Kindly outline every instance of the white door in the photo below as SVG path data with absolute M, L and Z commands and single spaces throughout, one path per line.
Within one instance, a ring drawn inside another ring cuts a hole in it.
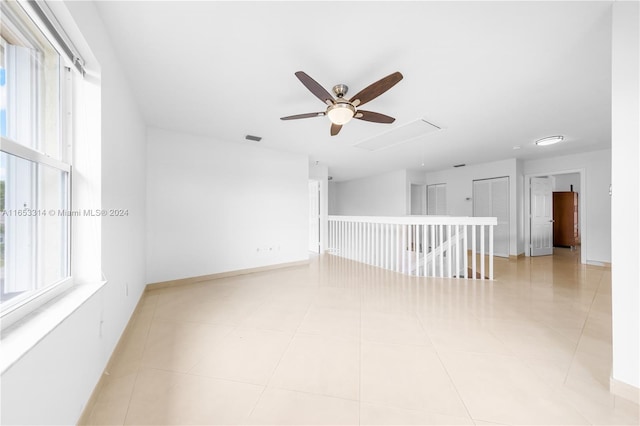
M 435 184 L 431 185 L 427 185 L 427 215 L 446 215 L 446 184 Z
M 497 217 L 497 225 L 494 229 L 494 255 L 501 257 L 508 257 L 510 244 L 510 225 L 509 202 L 509 177 L 500 177 L 473 181 L 473 215 L 476 217 Z M 489 249 L 488 233 L 485 233 L 485 253 L 488 253 Z M 478 243 L 480 243 L 480 233 L 478 229 Z
M 553 254 L 553 227 L 552 182 L 550 178 L 542 178 L 536 177 L 531 179 L 531 200 L 530 204 L 531 218 L 531 256 L 536 256 L 549 255 Z
M 319 200 L 320 196 L 320 182 L 315 180 L 309 180 L 309 251 L 316 253 L 320 253 L 320 204 Z

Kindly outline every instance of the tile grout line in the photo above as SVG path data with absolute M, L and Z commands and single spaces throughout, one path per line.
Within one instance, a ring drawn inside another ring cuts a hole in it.
M 309 314 L 311 308 L 312 302 L 310 302 L 307 307 L 305 314 L 295 330 L 291 333 L 291 337 L 287 345 L 283 351 L 278 361 L 272 371 L 271 374 L 263 388 L 263 389 L 252 408 L 247 416 L 247 421 L 252 416 L 256 408 L 270 384 L 282 360 L 288 351 L 294 339 L 297 335 L 299 329 Z
M 605 273 L 602 273 L 598 282 L 598 285 L 593 293 L 593 296 L 586 316 L 581 328 L 580 335 L 576 343 L 569 367 L 561 384 L 566 385 L 570 372 L 574 364 L 580 343 L 583 337 L 584 331 L 586 327 L 587 322 L 591 314 L 591 311 L 602 282 Z
M 431 344 L 440 364 L 447 375 L 460 401 L 465 409 L 470 420 L 475 424 L 475 420 L 472 416 L 469 410 L 465 401 L 460 393 L 457 386 L 450 373 L 444 364 L 441 357 L 428 332 L 424 324 L 420 315 L 416 312 L 415 314 L 419 322 L 424 333 Z

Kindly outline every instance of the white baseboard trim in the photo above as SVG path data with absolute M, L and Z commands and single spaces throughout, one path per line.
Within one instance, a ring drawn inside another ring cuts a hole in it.
M 207 275 L 186 278 L 152 283 L 148 283 L 146 286 L 146 291 L 169 287 L 185 285 L 206 281 L 242 275 L 273 270 L 278 269 L 306 265 L 307 265 L 311 262 L 308 260 L 304 260 L 284 263 L 252 268 L 230 271 Z
M 628 400 L 640 406 L 640 389 L 629 384 L 610 378 L 610 393 Z
M 586 264 L 592 266 L 597 266 L 602 267 L 606 269 L 611 269 L 611 263 L 609 262 L 596 261 L 592 260 L 588 260 L 587 259 Z

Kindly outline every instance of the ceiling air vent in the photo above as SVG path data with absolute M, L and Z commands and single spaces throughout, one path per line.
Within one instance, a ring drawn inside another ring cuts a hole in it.
M 245 138 L 247 140 L 255 141 L 257 142 L 261 141 L 262 137 L 251 135 L 246 135 Z
M 461 164 L 453 165 L 454 168 L 457 168 L 466 166 L 467 165 L 463 163 Z

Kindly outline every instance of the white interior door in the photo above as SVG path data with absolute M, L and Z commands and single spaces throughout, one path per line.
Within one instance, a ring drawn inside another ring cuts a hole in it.
M 509 202 L 509 177 L 494 178 L 473 181 L 473 215 L 476 217 L 497 217 L 497 225 L 494 229 L 494 256 L 509 257 L 510 225 Z M 488 253 L 489 248 L 488 233 L 485 233 L 485 252 Z M 478 237 L 478 245 L 481 239 Z
M 427 185 L 427 215 L 446 215 L 446 184 L 436 184 L 432 185 Z
M 309 251 L 316 253 L 320 253 L 320 182 L 315 180 L 309 180 Z
M 531 256 L 536 256 L 549 255 L 553 254 L 553 203 L 552 199 L 553 183 L 551 179 L 546 177 L 543 178 L 535 177 L 531 179 L 531 201 L 530 205 L 531 213 Z

